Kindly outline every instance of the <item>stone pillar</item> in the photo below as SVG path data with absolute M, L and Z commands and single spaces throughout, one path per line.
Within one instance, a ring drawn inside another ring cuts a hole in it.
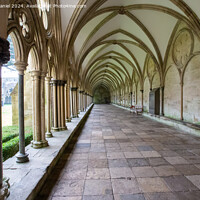
M 58 114 L 57 107 L 57 80 L 52 80 L 51 82 L 53 89 L 53 125 L 52 130 L 57 131 L 59 130 L 58 125 L 58 116 L 57 112 Z
M 47 77 L 45 78 L 46 84 L 46 91 L 47 107 L 47 128 L 46 137 L 49 138 L 53 137 L 52 133 L 51 132 L 51 103 L 50 105 L 51 99 L 51 92 L 50 85 L 51 77 Z
M 133 94 L 134 93 L 130 92 L 130 106 L 134 105 L 133 104 L 133 97 L 132 99 L 133 95 Z
M 45 80 L 46 72 L 41 72 L 40 84 L 40 88 L 41 104 L 40 102 L 41 106 L 41 132 L 43 147 L 49 146 L 48 145 L 48 141 L 46 140 L 45 131 Z
M 60 90 L 61 83 L 58 79 L 57 84 L 57 113 L 58 127 L 59 131 L 61 128 L 61 105 Z
M 60 84 L 60 95 L 61 109 L 61 130 L 67 130 L 67 128 L 65 122 L 65 100 L 64 91 L 65 81 L 61 81 Z
M 144 95 L 144 90 L 140 90 L 141 92 L 141 101 L 142 113 L 143 111 L 143 104 L 144 102 L 143 101 L 144 97 L 143 99 Z
M 32 143 L 32 147 L 35 148 L 40 148 L 48 146 L 48 143 L 46 139 L 45 138 L 45 111 L 44 84 L 45 73 L 38 71 L 33 71 L 32 70 L 31 75 L 33 78 L 33 86 L 34 84 L 33 91 L 34 89 L 33 94 L 34 114 L 33 116 L 34 120 L 34 135 Z
M 84 113 L 85 109 L 85 93 L 86 92 L 82 91 L 82 110 Z
M 87 109 L 87 93 L 85 93 L 85 112 Z
M 163 85 L 160 89 L 160 115 L 163 116 L 164 116 L 164 87 Z
M 83 110 L 83 97 L 82 99 L 83 95 L 83 91 L 79 91 L 79 98 L 80 112 L 84 111 Z
M 71 118 L 70 103 L 70 85 L 68 84 L 65 85 L 66 93 L 66 120 L 67 122 L 71 122 Z
M 77 113 L 80 114 L 80 94 L 78 89 L 77 92 Z
M 78 113 L 77 110 L 78 112 L 77 104 L 78 106 L 77 95 L 77 89 L 79 88 L 75 87 L 73 87 L 71 88 L 72 102 L 72 117 L 74 118 L 78 117 Z
M 1 38 L 3 34 L 3 31 L 5 31 L 5 35 L 6 37 L 7 29 L 7 25 L 4 21 L 7 21 L 7 9 L 1 9 L 0 16 L 1 16 L 0 21 L 0 22 L 4 22 L 6 26 L 5 27 L 1 25 L 0 36 L 0 100 L 2 97 L 2 82 L 1 71 L 2 65 L 6 63 L 10 60 L 9 43 L 6 39 L 2 38 Z M 4 178 L 4 181 L 3 178 L 3 164 L 2 145 L 2 106 L 0 102 L 0 199 L 4 200 L 5 199 L 9 196 L 9 189 L 8 191 L 9 186 L 8 179 Z M 1 1 L 0 3 L 1 5 Z M 5 14 L 4 12 L 5 10 Z
M 28 155 L 29 154 L 25 153 L 25 141 L 24 124 L 24 70 L 26 70 L 27 64 L 28 63 L 22 62 L 19 62 L 15 63 L 16 68 L 18 72 L 18 98 L 19 122 L 19 152 L 16 156 L 16 162 L 21 163 L 28 162 L 29 160 Z
M 182 81 L 180 85 L 181 87 L 181 120 L 184 120 L 183 115 L 183 83 Z

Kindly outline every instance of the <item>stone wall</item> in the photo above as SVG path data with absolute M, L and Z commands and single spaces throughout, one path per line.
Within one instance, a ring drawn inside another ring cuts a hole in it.
M 177 119 L 181 119 L 181 82 L 183 79 L 183 120 L 186 121 L 199 124 L 200 122 L 200 69 L 200 57 L 199 53 L 200 47 L 200 42 L 197 38 L 184 23 L 181 23 L 177 29 L 173 42 L 171 44 L 166 66 L 167 72 L 165 80 L 165 104 L 164 112 L 166 116 Z
M 181 120 L 181 105 L 183 101 L 183 120 L 189 122 L 200 124 L 200 58 L 200 41 L 190 29 L 184 23 L 180 23 L 176 28 L 176 30 L 172 36 L 171 41 L 168 46 L 168 51 L 166 52 L 166 56 L 164 66 L 163 64 L 164 72 L 164 115 L 171 118 L 177 119 Z M 143 103 L 144 107 L 144 111 L 149 111 L 149 97 L 150 87 L 152 89 L 161 87 L 160 77 L 159 72 L 154 62 L 151 57 L 147 55 L 146 60 L 144 67 L 144 82 L 143 86 L 144 92 L 144 99 Z M 142 87 L 138 83 L 137 92 L 137 105 L 141 105 L 141 95 L 140 88 Z M 183 98 L 181 98 L 181 85 L 183 85 Z M 133 84 L 133 95 L 135 92 L 135 84 Z

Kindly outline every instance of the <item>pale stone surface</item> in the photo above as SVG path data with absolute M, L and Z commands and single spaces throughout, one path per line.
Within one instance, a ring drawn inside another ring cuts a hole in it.
M 192 176 L 186 176 L 194 185 L 200 189 L 200 175 L 194 175 Z
M 135 176 L 138 177 L 154 177 L 158 176 L 154 169 L 151 167 L 145 166 L 147 167 L 133 167 L 132 170 Z
M 170 164 L 174 165 L 178 164 L 176 165 L 181 164 L 188 164 L 188 161 L 183 158 L 179 156 L 175 156 L 177 157 L 164 157 Z
M 107 195 L 112 194 L 112 189 L 110 180 L 86 180 L 85 185 L 84 195 Z
M 125 179 L 129 178 L 133 178 L 135 177 L 133 173 L 130 168 L 124 167 L 119 168 L 121 167 L 117 168 L 110 168 L 110 174 L 112 179 L 120 179 L 125 178 Z
M 87 174 L 86 179 L 110 179 L 110 177 L 109 170 L 106 168 L 89 168 Z
M 159 192 L 168 192 L 170 191 L 167 186 L 161 178 L 157 177 L 158 178 L 138 178 L 137 180 L 139 184 L 139 186 L 144 193 Z
M 179 173 L 174 167 L 170 165 L 165 165 L 167 166 L 162 166 L 154 167 L 155 170 L 159 176 L 169 176 L 176 175 L 180 175 L 180 171 Z
M 137 179 L 126 180 L 116 179 L 112 179 L 112 185 L 114 194 L 136 194 L 141 192 L 138 186 L 138 184 L 136 180 Z

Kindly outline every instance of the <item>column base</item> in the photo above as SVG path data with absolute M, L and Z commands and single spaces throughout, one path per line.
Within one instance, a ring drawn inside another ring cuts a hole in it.
M 9 190 L 10 186 L 9 182 L 9 178 L 3 178 L 3 184 L 1 188 L 0 189 L 0 199 L 3 200 L 5 199 L 6 200 L 10 193 Z
M 55 131 L 59 131 L 59 128 L 57 127 L 52 127 L 52 130 Z
M 60 130 L 65 131 L 63 130 L 68 130 L 67 127 L 61 127 Z
M 46 134 L 45 134 L 47 138 L 49 138 L 53 137 L 53 134 L 50 132 L 46 132 Z
M 71 117 L 70 119 L 66 119 L 66 122 L 71 122 Z
M 28 154 L 27 153 L 23 154 L 22 153 L 18 153 L 16 156 L 17 159 L 16 160 L 17 163 L 24 163 L 29 161 Z
M 42 141 L 37 142 L 39 141 L 32 141 L 32 143 L 31 143 L 33 148 L 38 149 L 43 147 L 43 145 Z
M 43 141 L 42 142 L 42 147 L 45 147 L 49 146 L 48 142 L 49 141 L 45 140 Z

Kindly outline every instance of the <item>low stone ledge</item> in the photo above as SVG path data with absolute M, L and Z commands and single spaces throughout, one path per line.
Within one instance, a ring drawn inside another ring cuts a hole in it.
M 197 125 L 186 122 L 173 119 L 163 116 L 148 114 L 150 113 L 143 113 L 143 117 L 144 116 L 157 121 L 167 125 L 172 126 L 176 128 L 189 133 L 196 136 L 200 136 L 200 127 Z
M 79 118 L 74 118 L 71 123 L 67 123 L 68 130 L 57 132 L 53 132 L 53 138 L 47 138 L 50 146 L 40 149 L 33 149 L 30 144 L 26 148 L 26 153 L 28 153 L 30 161 L 26 163 L 16 163 L 16 159 L 15 156 L 9 159 L 3 163 L 4 171 L 4 176 L 10 178 L 9 184 L 11 185 L 10 190 L 10 195 L 7 200 L 33 200 L 41 189 L 48 176 L 52 171 L 54 167 L 60 158 L 77 130 L 84 121 L 89 114 L 93 106 L 91 105 L 86 112 L 82 112 L 79 116 Z
M 142 115 L 151 119 L 155 120 L 159 122 L 167 125 L 172 126 L 183 131 L 191 134 L 196 136 L 200 136 L 200 126 L 198 125 L 193 124 L 188 122 L 178 120 L 169 118 L 164 116 L 155 115 L 148 113 L 143 112 Z M 130 108 L 125 107 L 120 105 L 115 104 L 111 104 L 119 108 L 121 108 L 125 110 L 130 111 Z

